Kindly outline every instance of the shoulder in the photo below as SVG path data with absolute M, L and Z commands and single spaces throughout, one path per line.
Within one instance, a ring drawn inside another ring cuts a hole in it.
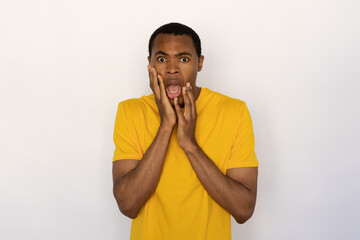
M 216 104 L 221 110 L 232 111 L 233 113 L 238 112 L 242 112 L 245 108 L 246 110 L 246 102 L 240 99 L 227 96 L 221 93 L 205 88 L 206 95 L 208 99 L 207 100 L 212 103 Z
M 137 113 L 140 111 L 146 111 L 147 109 L 156 107 L 156 105 L 153 94 L 152 94 L 145 96 L 145 95 L 139 98 L 133 98 L 124 100 L 118 103 L 118 110 L 124 111 L 124 113 L 128 114 L 133 113 Z

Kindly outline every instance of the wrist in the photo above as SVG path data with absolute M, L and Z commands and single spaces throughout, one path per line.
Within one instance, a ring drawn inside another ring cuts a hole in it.
M 164 128 L 173 129 L 176 124 L 176 118 L 175 120 L 171 120 L 164 117 L 162 117 L 160 123 L 160 127 Z
M 190 141 L 182 146 L 183 151 L 188 155 L 189 154 L 191 154 L 199 150 L 200 147 L 199 146 L 196 141 L 197 140 L 192 140 L 194 141 Z
M 170 125 L 172 124 L 161 123 L 159 128 L 158 131 L 159 132 L 165 133 L 169 133 L 171 134 L 173 130 L 174 126 Z

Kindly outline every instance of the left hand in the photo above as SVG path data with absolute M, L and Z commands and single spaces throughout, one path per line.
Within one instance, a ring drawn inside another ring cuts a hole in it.
M 195 98 L 192 92 L 192 89 L 189 82 L 187 82 L 185 87 L 183 87 L 182 91 L 184 102 L 184 106 L 185 110 L 183 114 L 177 98 L 174 101 L 175 108 L 178 120 L 178 130 L 177 134 L 179 146 L 186 151 L 186 150 L 196 145 L 195 132 L 196 122 L 197 116 Z

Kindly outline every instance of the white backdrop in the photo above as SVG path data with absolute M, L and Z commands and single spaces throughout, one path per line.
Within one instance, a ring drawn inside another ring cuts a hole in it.
M 175 20 L 190 26 L 201 36 L 205 58 L 203 71 L 197 76 L 199 85 L 246 101 L 252 115 L 256 140 L 256 152 L 260 163 L 258 199 L 254 216 L 245 225 L 238 225 L 233 221 L 233 239 L 266 240 L 359 239 L 360 196 L 359 151 L 360 94 L 360 2 L 356 0 L 252 1 L 150 1 L 72 0 L 52 1 L 0 0 L 0 239 L 129 239 L 131 221 L 119 213 L 112 195 L 111 162 L 114 148 L 112 138 L 117 102 L 150 93 L 146 68 L 147 46 L 150 34 L 161 25 Z

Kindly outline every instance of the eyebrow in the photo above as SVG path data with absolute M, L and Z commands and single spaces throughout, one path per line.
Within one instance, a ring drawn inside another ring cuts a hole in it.
M 163 55 L 168 56 L 168 54 L 162 51 L 157 51 L 154 55 L 154 56 L 159 55 Z
M 188 52 L 179 52 L 181 53 L 177 53 L 176 56 L 183 56 L 185 55 L 192 56 L 192 54 Z M 155 57 L 157 55 L 161 55 L 168 56 L 169 54 L 163 51 L 158 51 L 155 53 Z
M 185 55 L 192 56 L 192 54 L 188 52 L 182 52 L 175 55 L 180 56 L 184 56 Z

